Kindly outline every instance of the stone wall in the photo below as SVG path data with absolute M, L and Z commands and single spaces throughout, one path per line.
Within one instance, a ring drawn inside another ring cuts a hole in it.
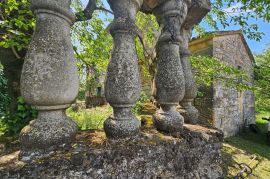
M 224 132 L 224 136 L 227 137 L 235 135 L 241 130 L 244 123 L 243 119 L 241 117 L 240 102 L 241 98 L 239 98 L 239 94 L 236 90 L 225 88 L 222 85 L 219 81 L 216 81 L 213 85 L 214 92 L 213 97 L 214 101 L 213 106 L 213 125 Z
M 251 123 L 255 123 L 255 102 L 254 95 L 251 91 L 239 92 L 238 91 L 222 87 L 221 83 L 217 81 L 214 84 L 214 94 L 213 99 L 214 103 L 213 107 L 214 115 L 214 126 L 218 128 L 223 130 L 225 137 L 232 136 L 236 134 L 246 125 Z M 228 64 L 245 71 L 249 78 L 246 82 L 248 84 L 252 84 L 254 75 L 253 70 L 253 62 L 249 55 L 245 45 L 241 38 L 243 38 L 238 34 L 233 34 L 231 35 L 217 36 L 213 38 L 213 56 Z
M 210 124 L 213 124 L 213 87 L 199 87 L 198 90 L 204 95 L 201 97 L 196 97 L 194 101 L 194 106 L 198 109 L 199 113 L 199 116 L 200 120 L 203 120 L 203 122 L 206 122 Z
M 195 100 L 195 105 L 200 112 L 200 118 L 207 121 L 224 132 L 225 137 L 233 136 L 243 129 L 244 126 L 248 124 L 255 123 L 255 100 L 254 93 L 250 91 L 239 92 L 232 89 L 224 88 L 220 81 L 215 81 L 211 90 L 203 88 L 199 90 L 207 94 L 203 98 L 197 97 Z M 221 32 L 205 39 L 196 39 L 191 42 L 189 48 L 193 55 L 206 55 L 215 57 L 219 59 L 223 62 L 236 68 L 244 70 L 248 76 L 248 80 L 243 81 L 248 84 L 252 84 L 254 77 L 253 64 L 254 66 L 253 58 L 249 55 L 249 50 L 245 43 L 246 43 L 240 32 Z M 208 109 L 210 106 L 211 110 Z

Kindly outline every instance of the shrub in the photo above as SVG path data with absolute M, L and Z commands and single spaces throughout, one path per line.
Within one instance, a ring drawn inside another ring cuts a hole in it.
M 135 115 L 139 115 L 140 114 L 143 107 L 143 104 L 149 100 L 149 97 L 143 92 L 142 92 L 139 99 L 135 105 L 132 109 L 132 111 Z
M 22 128 L 29 124 L 30 121 L 37 117 L 37 111 L 33 109 L 32 108 L 30 105 L 26 104 L 23 98 L 22 97 L 18 97 L 18 106 L 17 110 L 15 114 L 10 114 L 8 113 L 1 117 L 0 122 L 0 137 L 1 135 L 8 136 L 15 136 L 19 134 Z
M 0 64 L 0 116 L 4 116 L 7 110 L 7 107 L 10 101 L 10 99 L 8 95 L 7 88 L 7 79 L 4 77 L 3 68 Z

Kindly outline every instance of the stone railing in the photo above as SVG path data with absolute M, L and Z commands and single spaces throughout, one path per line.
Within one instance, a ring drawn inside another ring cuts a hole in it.
M 162 31 L 156 47 L 158 62 L 157 72 L 155 78 L 157 100 L 161 107 L 154 117 L 155 124 L 158 130 L 169 132 L 181 132 L 183 128 L 184 118 L 186 122 L 196 123 L 198 119 L 197 111 L 191 104 L 196 95 L 196 86 L 193 79 L 189 59 L 188 44 L 193 26 L 198 23 L 209 10 L 209 5 L 208 1 L 172 0 L 108 0 L 115 15 L 110 30 L 114 40 L 114 46 L 109 64 L 105 86 L 105 95 L 108 102 L 113 108 L 114 112 L 113 116 L 107 119 L 104 124 L 104 129 L 108 139 L 122 139 L 136 136 L 140 130 L 140 122 L 130 110 L 139 98 L 140 92 L 140 80 L 138 62 L 135 45 L 135 39 L 140 29 L 135 25 L 136 13 L 140 10 L 145 12 L 152 13 L 156 16 Z M 39 114 L 36 120 L 22 130 L 20 138 L 23 152 L 49 150 L 71 142 L 76 132 L 76 125 L 66 116 L 65 111 L 75 99 L 78 92 L 79 83 L 70 37 L 70 28 L 75 19 L 70 7 L 70 0 L 60 0 L 56 1 L 46 0 L 34 0 L 32 4 L 32 8 L 37 18 L 36 28 L 23 68 L 21 83 L 22 94 L 26 101 L 38 110 Z M 182 115 L 175 109 L 181 100 L 182 107 L 187 111 Z
M 69 143 L 75 136 L 77 129 L 76 124 L 66 116 L 65 111 L 73 102 L 76 98 L 79 88 L 79 80 L 71 42 L 70 27 L 76 19 L 70 7 L 70 0 L 60 0 L 56 1 L 46 0 L 36 0 L 32 2 L 32 9 L 36 16 L 36 27 L 23 67 L 21 79 L 21 91 L 23 96 L 27 103 L 31 104 L 34 108 L 38 110 L 38 117 L 21 131 L 20 140 L 23 151 L 36 151 L 49 150 L 61 144 Z

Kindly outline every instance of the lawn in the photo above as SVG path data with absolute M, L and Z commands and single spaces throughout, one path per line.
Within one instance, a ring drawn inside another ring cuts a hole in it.
M 262 133 L 257 134 L 247 131 L 237 136 L 226 139 L 224 143 L 222 151 L 223 163 L 224 172 L 226 172 L 228 178 L 232 178 L 241 170 L 237 163 L 246 163 L 248 164 L 255 155 L 256 159 L 249 165 L 253 169 L 253 173 L 246 178 L 255 179 L 270 179 L 270 145 L 268 141 L 266 136 L 267 126 L 267 121 L 261 120 L 262 117 L 270 117 L 270 112 L 261 112 L 257 117 L 256 121 Z

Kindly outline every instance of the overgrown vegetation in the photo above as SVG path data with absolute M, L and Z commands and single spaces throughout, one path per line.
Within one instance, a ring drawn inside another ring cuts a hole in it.
M 103 127 L 103 123 L 112 113 L 112 108 L 108 105 L 103 106 L 89 109 L 83 109 L 75 112 L 70 107 L 67 111 L 68 116 L 72 118 L 76 123 L 81 130 L 94 129 L 98 129 Z
M 37 111 L 33 109 L 32 108 L 30 105 L 26 104 L 23 98 L 22 97 L 18 97 L 18 107 L 16 113 L 13 114 L 9 113 L 5 113 L 0 119 L 0 136 L 14 136 L 18 135 L 22 128 L 29 124 L 29 122 L 37 117 Z
M 257 111 L 270 111 L 270 48 L 267 48 L 264 53 L 261 54 L 256 56 L 255 78 L 255 84 L 256 88 L 255 92 L 256 96 L 256 105 Z
M 142 109 L 145 102 L 149 101 L 149 97 L 143 92 L 142 92 L 139 99 L 136 103 L 134 107 L 132 108 L 132 112 L 136 115 L 140 115 Z
M 8 104 L 9 102 L 9 98 L 7 90 L 8 90 L 7 87 L 7 80 L 4 76 L 3 69 L 2 65 L 0 63 L 0 102 L 1 100 L 0 105 L 0 116 L 2 116 L 6 113 Z
M 251 90 L 254 88 L 253 87 L 244 82 L 247 81 L 248 77 L 244 70 L 236 69 L 236 68 L 232 66 L 226 64 L 222 62 L 218 59 L 213 57 L 207 56 L 191 56 L 190 60 L 191 60 L 192 67 L 194 72 L 194 76 L 198 86 L 211 86 L 214 82 L 218 80 L 220 82 L 226 87 L 230 88 L 234 88 L 238 90 Z

